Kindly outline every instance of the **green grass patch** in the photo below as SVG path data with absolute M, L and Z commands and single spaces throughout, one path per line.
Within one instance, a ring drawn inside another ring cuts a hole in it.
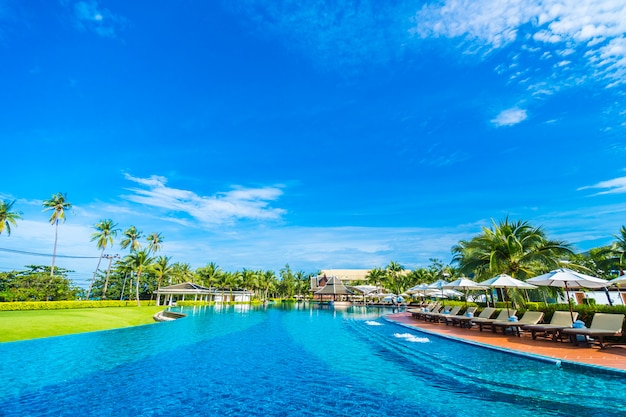
M 16 341 L 94 331 L 105 330 L 155 323 L 153 315 L 166 307 L 160 306 L 143 306 L 141 307 L 122 307 L 51 310 L 5 311 L 0 311 L 0 342 Z

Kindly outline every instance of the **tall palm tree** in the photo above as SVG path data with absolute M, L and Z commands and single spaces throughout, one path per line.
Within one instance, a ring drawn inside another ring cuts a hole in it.
M 510 275 L 523 280 L 560 266 L 562 260 L 572 255 L 571 246 L 563 241 L 548 239 L 544 231 L 539 227 L 534 227 L 525 221 L 510 222 L 508 217 L 497 225 L 492 219 L 493 228 L 489 229 L 484 227 L 481 234 L 468 241 L 461 241 L 452 248 L 454 262 L 458 262 L 460 272 L 467 274 L 475 273 L 478 279 L 485 279 L 503 273 Z
M 173 270 L 173 265 L 169 263 L 171 257 L 163 256 L 159 256 L 155 261 L 152 268 L 156 275 L 157 279 L 157 291 L 160 290 L 161 285 L 164 278 L 169 276 Z
M 141 249 L 141 245 L 139 241 L 143 235 L 141 231 L 139 231 L 135 226 L 131 226 L 122 233 L 126 237 L 120 242 L 120 246 L 123 250 L 130 246 L 130 251 L 133 252 L 137 251 Z
M 149 255 L 149 252 L 145 250 L 138 250 L 140 251 L 135 251 L 125 257 L 125 261 L 135 274 L 136 285 L 135 286 L 135 293 L 138 307 L 140 305 L 139 292 L 139 288 L 141 280 L 141 276 L 143 272 L 150 268 L 150 266 L 152 263 L 152 259 Z
M 626 264 L 626 226 L 622 226 L 619 235 L 612 235 L 617 240 L 606 247 L 599 250 L 599 255 L 607 258 L 599 263 L 605 270 L 610 271 L 618 267 L 619 275 L 623 275 Z
M 90 241 L 96 241 L 97 248 L 101 249 L 101 251 L 97 265 L 85 299 L 89 299 L 93 284 L 94 284 L 106 247 L 114 244 L 114 239 L 120 229 L 116 229 L 117 225 L 110 219 L 105 219 L 97 223 L 94 227 L 96 231 L 91 236 Z
M 147 236 L 148 248 L 147 246 L 148 251 L 154 254 L 160 250 L 163 242 L 163 238 L 161 233 L 157 233 L 155 232 Z
M 385 277 L 386 273 L 382 268 L 378 267 L 377 267 L 367 272 L 366 277 L 367 281 L 370 285 L 374 285 L 380 287 L 382 287 L 382 283 Z
M 0 234 L 5 230 L 7 231 L 7 235 L 11 235 L 11 225 L 16 226 L 16 220 L 21 219 L 21 212 L 11 211 L 15 202 L 15 201 L 9 202 L 11 201 L 6 200 L 0 203 Z
M 400 293 L 399 277 L 402 272 L 404 268 L 399 262 L 391 261 L 386 268 L 386 273 L 388 278 L 390 282 L 393 286 L 394 292 L 399 295 Z
M 71 209 L 71 204 L 67 199 L 67 195 L 60 192 L 55 194 L 48 200 L 43 200 L 44 212 L 52 209 L 53 212 L 49 220 L 51 224 L 55 226 L 55 235 L 53 255 L 50 275 L 51 279 L 54 275 L 54 271 L 56 254 L 58 237 L 58 229 L 59 221 L 65 222 L 65 211 Z

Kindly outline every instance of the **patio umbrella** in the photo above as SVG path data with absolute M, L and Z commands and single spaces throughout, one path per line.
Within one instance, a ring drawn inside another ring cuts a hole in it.
M 507 307 L 507 313 L 509 313 L 508 295 L 507 290 L 508 288 L 523 289 L 534 289 L 538 287 L 527 283 L 523 281 L 518 280 L 506 274 L 501 274 L 489 279 L 481 282 L 478 284 L 482 286 L 487 286 L 493 288 L 497 288 L 504 289 L 506 305 Z
M 527 280 L 528 283 L 545 286 L 564 288 L 566 292 L 569 307 L 572 320 L 573 322 L 573 310 L 570 300 L 569 289 L 585 288 L 606 288 L 610 283 L 606 280 L 588 275 L 566 268 L 560 268 Z
M 428 289 L 436 289 L 441 290 L 442 299 L 443 298 L 445 298 L 443 289 L 444 290 L 443 286 L 447 284 L 448 284 L 448 282 L 442 279 L 440 279 L 432 283 L 427 286 Z
M 617 287 L 618 291 L 618 296 L 622 302 L 622 303 L 626 305 L 626 303 L 623 298 L 620 290 L 620 286 L 622 285 L 626 285 L 626 275 L 623 275 L 609 281 L 609 284 L 614 285 Z
M 467 307 L 467 292 L 471 290 L 485 290 L 489 288 L 485 286 L 482 286 L 466 277 L 462 277 L 443 285 L 443 288 L 446 288 L 458 290 L 463 290 L 465 293 L 465 303 Z

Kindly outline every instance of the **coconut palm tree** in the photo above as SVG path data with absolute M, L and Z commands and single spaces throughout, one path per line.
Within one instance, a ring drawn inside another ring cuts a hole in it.
M 141 245 L 139 241 L 143 236 L 142 232 L 138 230 L 135 226 L 131 226 L 122 233 L 126 237 L 120 242 L 120 246 L 123 250 L 130 246 L 130 251 L 133 252 L 137 251 L 141 249 Z
M 382 284 L 386 275 L 386 271 L 379 267 L 377 267 L 367 272 L 366 277 L 367 281 L 370 285 L 374 285 L 378 287 L 382 287 Z
M 157 279 L 157 292 L 160 288 L 164 278 L 170 276 L 173 270 L 173 265 L 169 263 L 171 257 L 163 256 L 159 256 L 155 261 L 151 269 L 155 272 Z
M 452 248 L 453 262 L 457 262 L 461 273 L 469 274 L 474 273 L 478 279 L 486 279 L 496 275 L 504 273 L 523 280 L 560 266 L 562 260 L 572 255 L 571 246 L 563 241 L 548 239 L 544 231 L 539 227 L 534 227 L 525 221 L 510 222 L 508 217 L 497 225 L 492 218 L 493 228 L 484 227 L 481 234 L 468 241 L 463 240 Z
M 147 246 L 148 251 L 154 254 L 160 250 L 163 242 L 163 238 L 161 233 L 157 233 L 155 232 L 147 236 L 148 248 Z
M 8 236 L 11 234 L 11 225 L 16 226 L 16 220 L 21 219 L 21 212 L 11 211 L 15 202 L 15 201 L 10 202 L 11 201 L 6 200 L 0 203 L 0 234 L 6 230 Z
M 114 243 L 114 239 L 120 229 L 116 229 L 117 225 L 110 219 L 105 219 L 97 223 L 94 227 L 96 231 L 91 236 L 90 241 L 96 241 L 97 248 L 102 250 L 101 251 L 96 269 L 94 272 L 92 280 L 90 284 L 86 296 L 88 300 L 94 283 L 106 248 L 110 243 L 111 247 Z M 107 286 L 105 283 L 105 291 Z
M 139 289 L 141 278 L 142 273 L 150 268 L 153 259 L 149 256 L 149 252 L 145 250 L 134 251 L 125 257 L 125 261 L 131 269 L 135 274 L 136 285 L 135 286 L 135 293 L 138 307 L 140 306 Z
M 55 226 L 55 236 L 50 278 L 54 277 L 54 270 L 58 237 L 58 229 L 59 221 L 65 222 L 65 211 L 71 209 L 71 204 L 67 199 L 67 195 L 60 192 L 55 194 L 48 200 L 43 200 L 44 212 L 52 209 L 53 212 L 49 220 L 51 224 Z
M 385 269 L 385 271 L 390 283 L 393 287 L 393 289 L 396 294 L 400 294 L 399 276 L 405 268 L 399 263 L 392 260 Z
M 598 256 L 606 258 L 600 261 L 599 264 L 602 267 L 608 272 L 617 268 L 619 271 L 619 275 L 623 275 L 626 264 L 626 226 L 622 226 L 619 235 L 612 235 L 617 240 L 609 245 L 609 246 L 601 248 L 598 252 Z

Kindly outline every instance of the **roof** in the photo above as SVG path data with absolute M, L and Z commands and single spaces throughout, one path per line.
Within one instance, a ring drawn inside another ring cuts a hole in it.
M 162 287 L 156 292 L 163 294 L 208 294 L 212 291 L 209 288 L 196 284 L 189 282 L 178 284 Z
M 326 285 L 319 290 L 314 293 L 317 294 L 326 295 L 330 294 L 341 295 L 353 294 L 352 291 L 348 290 L 342 283 L 340 279 L 334 276 L 329 279 Z

